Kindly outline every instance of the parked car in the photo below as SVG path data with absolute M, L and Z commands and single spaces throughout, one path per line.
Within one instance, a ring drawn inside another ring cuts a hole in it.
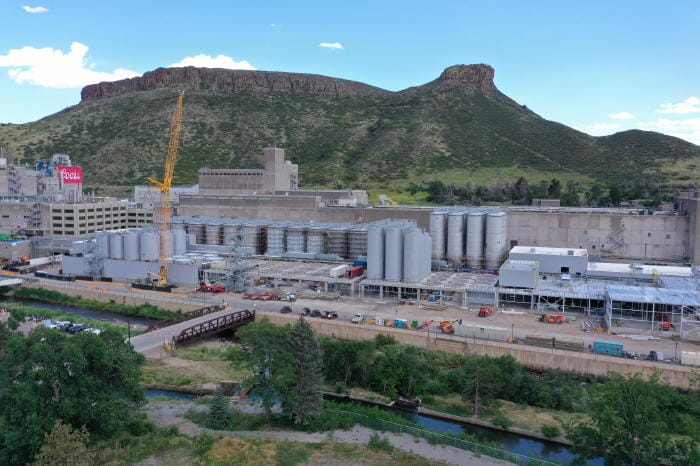
M 55 321 L 56 327 L 54 327 L 58 330 L 62 331 L 66 331 L 73 323 L 70 321 L 57 321 L 56 323 Z
M 351 322 L 354 323 L 361 323 L 364 319 L 364 314 L 356 314 L 352 317 Z
M 311 309 L 307 307 L 304 307 L 301 313 L 302 316 L 310 316 L 311 312 Z
M 88 328 L 86 325 L 80 324 L 73 324 L 68 327 L 66 331 L 71 334 L 75 334 L 82 331 L 87 329 Z
M 310 317 L 320 317 L 322 316 L 322 312 L 319 310 L 316 309 L 311 311 Z
M 289 306 L 284 306 L 280 309 L 280 313 L 284 314 L 293 312 L 292 311 L 292 308 Z
M 323 311 L 321 317 L 325 319 L 337 319 L 338 317 L 338 315 L 336 311 Z
M 87 328 L 83 331 L 87 332 L 92 333 L 96 335 L 98 335 L 103 332 L 102 331 L 102 330 L 95 328 Z

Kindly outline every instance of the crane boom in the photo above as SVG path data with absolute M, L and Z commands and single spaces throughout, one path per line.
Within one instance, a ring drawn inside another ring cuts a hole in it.
M 171 198 L 170 194 L 179 145 L 182 118 L 183 100 L 182 90 L 177 101 L 176 109 L 171 121 L 168 150 L 165 163 L 164 177 L 162 182 L 149 177 L 148 181 L 152 183 L 161 193 L 161 202 L 159 211 L 158 226 L 159 231 L 166 233 L 161 235 L 160 268 L 158 280 L 161 286 L 167 283 L 168 271 L 168 252 L 170 248 L 170 233 L 172 221 L 172 215 Z

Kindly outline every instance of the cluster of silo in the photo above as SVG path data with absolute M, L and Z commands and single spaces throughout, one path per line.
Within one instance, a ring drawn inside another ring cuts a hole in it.
M 506 213 L 499 209 L 483 208 L 467 208 L 463 209 L 441 210 L 432 212 L 430 216 L 431 256 L 434 261 L 446 259 L 454 267 L 466 266 L 477 269 L 482 268 L 494 269 L 499 267 L 506 254 L 507 218 Z
M 429 234 L 413 225 L 402 223 L 376 223 L 370 225 L 367 230 L 367 278 L 371 280 L 379 280 L 399 282 L 401 281 L 413 283 L 421 281 L 431 270 L 431 238 Z
M 184 230 L 176 230 L 169 232 L 160 232 L 149 229 L 133 229 L 129 230 L 117 230 L 100 232 L 95 235 L 95 256 L 105 259 L 136 261 L 157 261 L 161 255 L 161 251 L 164 251 L 166 256 L 185 254 L 186 250 L 186 238 Z M 162 249 L 166 243 L 169 251 Z

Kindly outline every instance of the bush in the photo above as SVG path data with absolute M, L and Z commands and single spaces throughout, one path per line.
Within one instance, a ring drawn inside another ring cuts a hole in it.
M 503 429 L 507 429 L 513 425 L 513 421 L 504 415 L 500 413 L 497 413 L 492 419 L 492 423 L 499 427 Z
M 216 438 L 207 432 L 203 432 L 195 438 L 194 445 L 194 451 L 198 456 L 202 456 L 206 454 L 212 447 L 216 440 Z
M 546 437 L 549 438 L 555 438 L 560 436 L 561 435 L 561 431 L 560 430 L 557 426 L 547 424 L 549 425 L 543 425 L 541 429 L 542 434 Z
M 384 451 L 389 453 L 393 452 L 394 448 L 386 437 L 381 437 L 377 432 L 372 433 L 368 442 L 368 447 L 372 449 Z
M 135 415 L 127 422 L 126 427 L 127 432 L 135 436 L 141 436 L 154 431 L 156 426 L 147 418 L 145 414 L 138 414 L 140 415 Z

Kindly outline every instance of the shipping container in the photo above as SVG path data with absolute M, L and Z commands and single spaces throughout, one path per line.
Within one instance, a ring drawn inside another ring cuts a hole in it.
M 681 351 L 681 364 L 691 366 L 700 366 L 700 352 L 694 351 Z
M 593 348 L 595 353 L 602 354 L 607 354 L 617 356 L 623 356 L 623 344 L 621 343 L 596 340 Z
M 362 276 L 364 272 L 364 268 L 361 266 L 353 266 L 346 269 L 345 273 L 345 277 L 348 278 L 353 278 Z

